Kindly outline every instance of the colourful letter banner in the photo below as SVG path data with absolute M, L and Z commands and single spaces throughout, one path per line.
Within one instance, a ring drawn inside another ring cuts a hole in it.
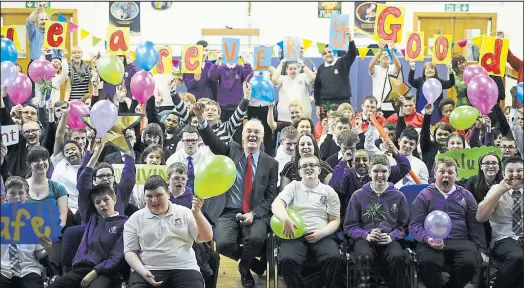
M 300 38 L 296 37 L 286 37 L 284 41 L 284 50 L 283 48 L 284 58 L 288 61 L 297 61 L 300 57 L 300 50 L 301 42 Z
M 407 38 L 407 41 L 405 53 L 405 59 L 409 61 L 409 60 L 422 61 L 424 60 L 424 32 L 410 32 L 406 34 Z
M 509 47 L 509 39 L 498 38 L 491 36 L 483 36 L 482 39 L 482 43 L 480 47 L 480 51 L 479 64 L 486 69 L 489 75 L 503 76 L 505 75 L 506 65 L 508 55 Z
M 165 165 L 156 165 L 136 164 L 136 184 L 145 184 L 146 180 L 153 175 L 160 175 L 163 179 L 167 181 L 167 175 L 168 167 Z M 112 164 L 113 167 L 116 181 L 120 183 L 121 173 L 122 175 L 122 170 L 124 166 L 123 164 Z
M 269 66 L 271 66 L 272 51 L 272 47 L 266 47 L 260 46 L 262 47 L 255 47 L 254 50 L 254 69 L 257 70 L 267 70 Z
M 130 27 L 118 27 L 109 25 L 107 31 L 107 53 L 117 55 L 126 55 L 129 49 L 130 37 Z
M 225 64 L 237 64 L 238 62 L 240 47 L 240 38 L 222 38 L 222 63 Z
M 191 44 L 187 45 L 182 45 L 182 73 L 186 73 L 191 74 L 201 73 L 202 68 L 203 64 L 203 45 L 196 45 Z
M 434 44 L 432 60 L 433 64 L 446 64 L 451 61 L 453 55 L 451 46 L 452 42 L 452 35 L 448 35 L 434 34 Z
M 1 204 L 1 215 L 0 234 L 1 244 L 40 244 L 39 238 L 44 237 L 49 237 L 52 241 L 56 241 L 61 234 L 61 229 L 58 209 L 56 203 L 46 203 L 39 204 L 5 203 Z
M 476 147 L 474 148 L 449 151 L 445 153 L 438 154 L 435 158 L 435 161 L 443 157 L 448 157 L 452 158 L 457 162 L 458 166 L 458 171 L 457 180 L 463 179 L 467 179 L 477 174 L 479 169 L 478 164 L 478 159 L 488 152 L 495 152 L 501 160 L 501 152 L 500 148 L 492 146 L 483 146 L 481 147 Z
M 66 40 L 65 38 L 67 34 L 67 29 L 66 27 L 67 23 L 63 23 L 54 21 L 46 21 L 45 25 L 44 42 L 44 48 L 57 49 L 64 49 Z
M 160 74 L 163 75 L 167 75 L 171 74 L 172 70 L 172 51 L 171 47 L 167 46 L 156 46 L 157 50 L 159 51 L 159 55 L 157 63 L 152 69 L 151 72 L 154 75 Z
M 21 45 L 19 38 L 18 32 L 17 31 L 17 27 L 14 25 L 11 25 L 7 26 L 2 26 L 1 29 L 1 35 L 11 40 L 15 45 L 19 53 L 23 51 Z
M 375 20 L 375 24 L 373 38 L 374 40 L 378 41 L 382 40 L 387 41 L 391 41 L 395 43 L 401 43 L 403 31 L 405 11 L 404 7 L 391 6 L 386 4 L 377 4 L 377 11 L 376 15 L 378 15 Z
M 331 14 L 330 22 L 330 26 L 329 47 L 334 51 L 340 51 L 340 50 L 344 51 L 348 49 L 349 41 L 348 37 L 346 34 L 346 29 L 349 28 L 349 15 L 345 14 Z

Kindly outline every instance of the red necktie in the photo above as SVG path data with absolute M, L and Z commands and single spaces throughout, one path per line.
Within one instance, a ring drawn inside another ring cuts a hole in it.
M 242 211 L 243 213 L 247 213 L 251 211 L 251 197 L 253 185 L 253 175 L 252 158 L 253 158 L 252 154 L 248 154 L 247 164 L 246 167 L 244 177 L 244 190 L 242 204 Z

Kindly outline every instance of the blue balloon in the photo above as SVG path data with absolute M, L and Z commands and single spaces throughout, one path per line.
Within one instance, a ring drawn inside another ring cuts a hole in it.
M 524 83 L 522 82 L 521 82 L 516 85 L 516 96 L 519 101 L 521 105 L 524 105 Z
M 8 61 L 11 62 L 16 63 L 18 55 L 16 47 L 14 43 L 9 39 L 4 37 L 5 38 L 1 38 L 1 49 L 0 62 Z
M 157 64 L 159 53 L 154 44 L 150 41 L 141 42 L 137 47 L 135 51 L 135 58 L 136 56 L 135 64 L 139 70 L 142 69 L 146 71 L 149 71 Z
M 262 75 L 257 75 L 252 77 L 250 81 L 252 98 L 260 101 L 267 102 L 271 103 L 275 101 L 275 90 L 273 84 L 267 79 Z

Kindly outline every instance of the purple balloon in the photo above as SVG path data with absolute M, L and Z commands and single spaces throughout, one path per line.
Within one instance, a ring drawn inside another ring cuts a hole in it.
M 130 86 L 133 97 L 141 104 L 146 103 L 149 99 L 153 95 L 155 87 L 155 83 L 152 75 L 144 70 L 142 70 L 135 73 L 131 80 Z
M 479 75 L 472 78 L 470 82 L 467 87 L 467 92 L 468 98 L 471 104 L 480 111 L 482 115 L 487 115 L 496 104 L 498 100 L 498 87 L 495 81 L 490 77 L 486 75 Z
M 115 124 L 117 120 L 118 116 L 118 110 L 116 106 L 112 102 L 108 100 L 100 100 L 95 103 L 91 109 L 90 114 L 90 118 L 94 128 L 96 132 L 97 137 L 101 138 L 105 137 L 107 133 Z
M 6 61 L 2 61 L 4 62 L 1 62 L 1 88 L 5 88 L 6 87 L 10 84 L 14 82 L 17 77 L 18 74 L 16 66 L 13 62 Z
M 31 81 L 27 75 L 20 73 L 19 72 L 14 82 L 7 86 L 8 95 L 11 99 L 13 103 L 17 105 L 22 104 L 30 97 L 32 89 Z
M 41 59 L 43 58 L 33 61 L 29 67 L 28 73 L 30 77 L 34 82 L 38 82 L 42 79 L 44 79 L 48 81 L 51 81 L 56 73 L 56 70 L 52 64 L 52 63 L 45 59 Z
M 466 85 L 468 85 L 472 79 L 476 76 L 481 75 L 488 76 L 488 72 L 487 71 L 484 67 L 477 65 L 470 65 L 466 67 L 463 73 L 463 79 Z
M 433 238 L 435 240 L 440 241 L 444 239 L 448 236 L 450 232 L 452 227 L 452 223 L 450 218 L 448 214 L 444 212 L 439 210 L 435 210 L 428 214 L 425 220 L 424 224 L 424 228 L 429 237 Z
M 442 93 L 442 86 L 441 82 L 437 79 L 433 78 L 430 78 L 424 82 L 422 89 L 424 95 L 428 102 L 428 104 L 432 104 L 439 98 Z

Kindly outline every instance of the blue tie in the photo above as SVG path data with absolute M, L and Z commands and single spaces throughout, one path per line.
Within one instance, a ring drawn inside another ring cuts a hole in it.
M 193 184 L 195 175 L 194 172 L 194 168 L 191 155 L 187 157 L 188 163 L 188 181 L 187 186 L 193 189 Z

